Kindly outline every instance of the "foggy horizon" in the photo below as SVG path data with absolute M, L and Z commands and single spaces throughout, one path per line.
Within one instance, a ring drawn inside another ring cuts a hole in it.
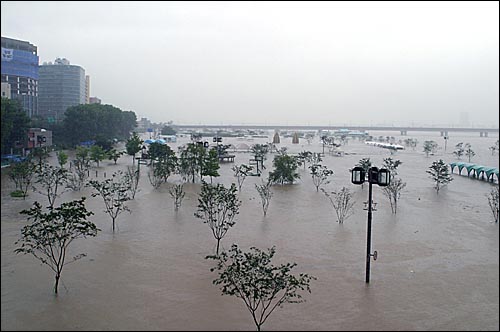
M 238 125 L 423 126 L 474 127 L 499 128 L 499 2 L 204 2 L 27 2 L 1 1 L 1 36 L 27 41 L 37 46 L 40 65 L 60 57 L 82 67 L 90 78 L 90 94 L 125 111 L 134 111 L 139 119 L 144 116 L 156 123 L 171 121 L 175 124 Z

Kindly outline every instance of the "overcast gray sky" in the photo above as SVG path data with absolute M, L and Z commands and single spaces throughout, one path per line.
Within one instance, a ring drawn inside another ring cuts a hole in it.
M 91 77 L 91 95 L 124 110 L 131 110 L 156 122 L 174 121 L 179 124 L 299 124 L 310 125 L 331 124 L 458 125 L 466 119 L 474 126 L 499 127 L 499 2 L 281 2 L 27 2 L 1 1 L 1 36 L 29 41 L 37 46 L 41 63 L 63 57 L 84 68 Z

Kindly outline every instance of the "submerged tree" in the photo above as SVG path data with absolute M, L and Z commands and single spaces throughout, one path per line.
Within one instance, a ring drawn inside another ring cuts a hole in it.
M 41 168 L 43 163 L 46 162 L 46 161 L 49 156 L 49 152 L 47 152 L 46 147 L 35 147 L 31 153 L 30 156 L 32 160 L 33 160 L 37 159 L 39 168 Z
M 97 145 L 92 145 L 89 151 L 89 153 L 90 159 L 96 163 L 97 167 L 99 167 L 99 165 L 100 161 L 104 160 L 107 156 L 106 152 L 101 146 Z
M 52 208 L 54 205 L 56 199 L 62 195 L 66 189 L 66 185 L 68 180 L 68 171 L 61 167 L 55 167 L 48 164 L 44 164 L 41 169 L 39 168 L 36 169 L 36 178 L 35 183 L 40 184 L 42 188 L 38 187 L 39 188 L 33 187 L 37 192 L 47 197 L 49 203 L 49 207 Z
M 138 190 L 138 185 L 140 177 L 140 173 L 138 167 L 132 166 L 132 167 L 128 166 L 126 171 L 124 175 L 125 180 L 128 184 L 129 192 L 131 199 L 135 199 L 135 196 Z
M 236 165 L 232 167 L 232 168 L 234 175 L 237 179 L 238 185 L 238 189 L 240 192 L 244 181 L 253 169 L 253 166 L 251 166 L 244 164 L 242 164 L 238 166 Z
M 80 191 L 88 176 L 90 167 L 90 162 L 91 160 L 89 154 L 89 149 L 84 147 L 78 146 L 76 150 L 76 158 L 73 162 L 74 172 L 68 176 L 68 186 L 72 189 L 76 191 Z
M 59 164 L 62 169 L 67 162 L 68 160 L 68 156 L 64 151 L 60 151 L 56 153 L 56 154 L 58 161 Z
M 221 184 L 212 185 L 203 181 L 202 184 L 201 192 L 198 199 L 198 210 L 194 215 L 198 218 L 202 219 L 204 223 L 208 224 L 217 243 L 216 255 L 219 255 L 219 249 L 220 241 L 231 227 L 235 224 L 234 218 L 239 212 L 239 206 L 241 205 L 241 201 L 237 197 L 237 190 L 235 185 L 233 182 L 230 188 L 226 188 Z
M 115 221 L 118 215 L 125 211 L 131 211 L 125 204 L 125 202 L 131 199 L 129 195 L 129 186 L 127 178 L 123 176 L 123 171 L 117 171 L 112 176 L 112 177 L 101 182 L 94 180 L 90 180 L 89 185 L 93 187 L 97 192 L 92 193 L 92 197 L 101 196 L 103 199 L 105 206 L 105 212 L 112 218 L 112 225 L 113 233 L 115 230 Z
M 472 157 L 474 157 L 476 153 L 472 150 L 470 142 L 465 144 L 465 150 L 464 148 L 465 154 L 468 158 L 468 162 L 470 163 Z
M 404 140 L 404 143 L 406 147 L 411 147 L 414 152 L 416 148 L 418 142 L 417 139 L 412 138 L 408 138 Z
M 353 207 L 356 202 L 352 200 L 353 196 L 349 189 L 343 186 L 339 191 L 334 191 L 330 193 L 321 188 L 322 192 L 326 195 L 337 214 L 338 223 L 342 223 L 349 217 L 354 213 Z
M 189 143 L 184 147 L 179 147 L 179 172 L 185 181 L 190 181 L 195 182 L 196 175 L 201 176 L 203 165 L 203 161 L 207 152 L 205 147 L 201 144 L 193 143 Z
M 307 274 L 292 275 L 291 270 L 298 264 L 294 263 L 287 263 L 276 266 L 271 263 L 276 251 L 275 246 L 265 251 L 252 246 L 248 252 L 241 251 L 235 243 L 228 252 L 222 252 L 220 256 L 207 256 L 206 259 L 217 260 L 217 265 L 211 271 L 219 270 L 219 277 L 212 282 L 216 285 L 221 285 L 222 295 L 230 295 L 242 299 L 251 314 L 258 331 L 277 307 L 281 307 L 286 303 L 298 303 L 305 302 L 299 292 L 305 290 L 310 293 L 310 282 L 316 278 Z
M 169 190 L 170 197 L 171 196 L 174 200 L 174 207 L 176 211 L 178 210 L 181 205 L 183 199 L 185 195 L 185 193 L 183 189 L 183 184 L 174 184 Z
M 424 142 L 423 151 L 426 155 L 427 158 L 430 155 L 428 154 L 433 154 L 436 152 L 438 145 L 435 141 L 431 140 Z
M 435 188 L 438 194 L 441 187 L 446 185 L 453 180 L 452 176 L 450 174 L 449 170 L 448 165 L 446 165 L 442 159 L 438 160 L 439 161 L 434 161 L 426 172 L 428 173 L 435 183 Z
M 117 151 L 114 147 L 106 152 L 106 155 L 109 160 L 113 160 L 115 165 L 117 164 L 117 160 L 126 152 L 122 151 Z
M 269 180 L 267 183 L 259 185 L 255 184 L 255 187 L 258 192 L 260 196 L 263 210 L 264 216 L 266 216 L 270 201 L 273 195 L 273 193 L 271 190 L 271 184 L 272 184 Z
M 150 182 L 153 187 L 153 188 L 158 189 L 164 181 L 164 175 L 163 177 L 164 168 L 164 164 L 160 162 L 156 162 L 158 163 L 153 163 L 151 166 L 152 169 L 147 172 L 147 175 Z
M 461 157 L 464 153 L 464 151 L 463 142 L 461 142 L 456 144 L 455 149 L 453 152 L 453 154 L 458 158 L 456 159 L 461 159 Z
M 175 166 L 164 160 L 158 161 L 153 161 L 151 165 L 151 169 L 149 170 L 147 174 L 151 184 L 157 190 L 162 184 L 167 182 L 168 178 L 175 170 Z
M 292 184 L 295 180 L 300 178 L 300 175 L 296 171 L 298 167 L 297 159 L 293 156 L 286 154 L 286 150 L 282 150 L 275 157 L 273 161 L 274 171 L 269 173 L 269 178 L 272 183 L 287 184 Z
M 202 163 L 202 166 L 200 174 L 201 175 L 201 179 L 203 179 L 203 176 L 208 176 L 210 177 L 210 181 L 212 184 L 213 177 L 218 177 L 219 175 L 218 171 L 220 167 L 218 158 L 218 154 L 217 149 L 210 149 L 204 156 Z
M 31 254 L 36 258 L 51 268 L 55 273 L 55 282 L 54 291 L 57 296 L 58 290 L 58 286 L 62 271 L 64 266 L 87 255 L 81 254 L 74 256 L 71 261 L 67 261 L 66 256 L 67 249 L 74 240 L 81 237 L 96 236 L 99 230 L 94 223 L 85 220 L 94 213 L 86 210 L 84 205 L 85 197 L 83 197 L 79 200 L 62 203 L 60 207 L 54 208 L 49 208 L 48 213 L 43 213 L 41 206 L 38 202 L 34 202 L 34 207 L 29 210 L 24 210 L 20 213 L 28 215 L 28 220 L 33 219 L 32 223 L 24 226 L 21 232 L 22 236 L 15 244 L 21 243 L 21 247 L 15 249 L 15 253 Z
M 126 142 L 126 153 L 133 156 L 133 164 L 135 164 L 135 155 L 141 150 L 143 141 L 138 135 L 135 131 L 132 135 Z
M 12 164 L 9 175 L 10 179 L 14 182 L 16 189 L 22 196 L 25 200 L 28 191 L 31 187 L 36 168 L 37 168 L 35 164 L 31 162 L 32 161 L 28 159 L 23 161 Z
M 399 198 L 400 198 L 401 192 L 406 186 L 406 183 L 401 180 L 403 179 L 398 178 L 394 178 L 390 181 L 389 185 L 383 188 L 383 192 L 389 199 L 392 213 L 396 214 L 397 212 L 397 206 Z
M 251 152 L 253 153 L 254 157 L 254 159 L 260 159 L 265 160 L 266 158 L 266 156 L 269 152 L 271 148 L 268 144 L 253 144 L 251 148 Z
M 297 161 L 299 166 L 304 166 L 304 171 L 306 168 L 306 162 L 311 160 L 312 154 L 314 154 L 310 151 L 301 151 L 303 152 L 299 152 L 297 156 Z
M 334 171 L 329 169 L 325 166 L 320 164 L 314 164 L 309 166 L 311 176 L 314 184 L 317 190 L 318 193 L 319 189 L 319 186 L 323 184 L 327 184 L 329 183 L 328 178 L 334 174 Z
M 489 205 L 494 218 L 495 222 L 499 222 L 499 196 L 500 192 L 499 185 L 496 185 L 487 196 Z
M 308 162 L 312 164 L 318 164 L 322 162 L 322 158 L 321 153 L 317 153 L 315 152 L 311 154 L 308 159 Z
M 355 165 L 361 167 L 362 167 L 366 174 L 367 174 L 369 169 L 372 165 L 370 158 L 363 158 Z
M 399 160 L 394 160 L 391 158 L 384 158 L 384 167 L 390 171 L 390 175 L 391 179 L 389 185 L 382 188 L 384 194 L 388 197 L 390 201 L 391 209 L 392 213 L 397 214 L 397 204 L 401 194 L 401 191 L 406 187 L 406 183 L 401 179 L 397 177 L 398 173 L 397 170 L 398 166 L 403 163 Z
M 498 152 L 499 150 L 499 140 L 497 140 L 494 145 L 490 146 L 489 149 L 490 150 L 491 150 L 493 156 L 497 150 Z
M 151 143 L 149 151 L 149 156 L 151 160 L 150 168 L 152 168 L 148 172 L 148 177 L 151 183 L 156 190 L 160 185 L 167 182 L 170 175 L 174 173 L 177 169 L 177 158 L 174 151 L 167 145 L 158 143 Z

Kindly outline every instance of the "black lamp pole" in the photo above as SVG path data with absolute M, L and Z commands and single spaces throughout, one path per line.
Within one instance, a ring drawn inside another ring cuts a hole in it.
M 371 253 L 371 240 L 372 218 L 372 185 L 377 184 L 383 187 L 389 185 L 390 181 L 390 172 L 386 169 L 380 169 L 380 170 L 376 167 L 370 167 L 368 170 L 369 194 L 368 201 L 368 212 L 367 235 L 366 269 L 366 283 L 369 283 L 370 279 L 370 265 L 371 257 L 373 256 L 375 261 L 377 258 L 377 252 Z M 351 181 L 355 184 L 363 184 L 366 179 L 366 172 L 363 168 L 358 166 L 352 170 L 352 177 Z
M 370 269 L 371 255 L 372 257 L 371 250 L 371 240 L 372 218 L 372 182 L 371 178 L 372 174 L 371 169 L 370 167 L 369 174 L 369 180 L 368 178 L 369 186 L 368 209 L 367 235 L 367 242 L 366 265 L 366 280 L 365 278 L 366 283 L 369 283 L 370 279 Z

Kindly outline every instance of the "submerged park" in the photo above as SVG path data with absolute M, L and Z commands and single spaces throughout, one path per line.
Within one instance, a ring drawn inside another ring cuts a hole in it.
M 310 137 L 269 132 L 264 135 L 216 138 L 199 136 L 197 145 L 188 134 L 166 144 L 179 164 L 190 143 L 209 150 L 226 144 L 226 153 L 234 156 L 233 160 L 212 159 L 215 172 L 206 172 L 201 180 L 199 174 L 155 173 L 155 161 L 145 160 L 159 146 L 143 142 L 150 138 L 148 132 L 138 137 L 141 150 L 132 156 L 125 153 L 117 159 L 91 163 L 84 181 L 91 184 L 64 191 L 53 206 L 84 198 L 85 209 L 93 213 L 86 218 L 100 230 L 95 235 L 76 239 L 67 250 L 67 258 L 86 253 L 63 270 L 58 291 L 54 296 L 54 272 L 31 255 L 16 254 L 23 227 L 29 224 L 26 213 L 37 201 L 44 207 L 50 204 L 42 192 L 29 190 L 25 199 L 9 195 L 16 188 L 5 168 L 2 172 L 2 329 L 83 330 L 93 329 L 178 330 L 250 330 L 262 327 L 254 319 L 259 309 L 242 301 L 242 296 L 221 296 L 223 279 L 216 268 L 218 257 L 225 257 L 224 265 L 245 252 L 271 260 L 275 268 L 289 264 L 288 273 L 295 276 L 297 303 L 282 302 L 262 324 L 263 330 L 497 330 L 499 305 L 498 228 L 489 198 L 498 187 L 498 174 L 486 178 L 461 176 L 451 165 L 466 157 L 457 152 L 460 142 L 468 142 L 474 149 L 473 162 L 498 168 L 498 151 L 490 149 L 499 138 L 462 133 L 450 135 L 447 152 L 437 133 L 418 133 L 411 138 L 381 131 L 372 136 L 400 142 L 406 149 L 394 150 L 368 144 L 356 137 L 325 141 L 319 133 Z M 371 245 L 371 278 L 366 283 L 368 184 L 354 186 L 350 170 L 367 165 L 394 169 L 400 184 L 392 196 L 379 186 L 373 186 Z M 122 200 L 126 208 L 112 218 L 98 189 L 127 173 L 132 165 L 139 174 L 134 198 Z M 223 224 L 216 236 L 217 224 L 210 226 L 202 204 L 225 205 L 231 196 L 234 200 L 230 223 Z M 439 188 L 429 172 L 431 164 L 442 160 L 451 179 Z M 342 191 L 349 194 L 345 217 L 341 221 L 335 201 Z M 211 202 L 208 188 L 225 187 L 221 200 Z M 46 160 L 54 169 L 58 164 L 57 152 L 52 151 Z M 68 157 L 66 168 L 74 170 L 75 151 L 67 151 Z M 280 167 L 291 168 L 292 177 L 277 172 Z M 127 141 L 116 144 L 116 151 L 126 151 Z M 425 152 L 425 142 L 434 142 L 431 151 Z M 264 154 L 255 153 L 264 146 L 272 146 Z M 279 144 L 271 142 L 278 134 Z

